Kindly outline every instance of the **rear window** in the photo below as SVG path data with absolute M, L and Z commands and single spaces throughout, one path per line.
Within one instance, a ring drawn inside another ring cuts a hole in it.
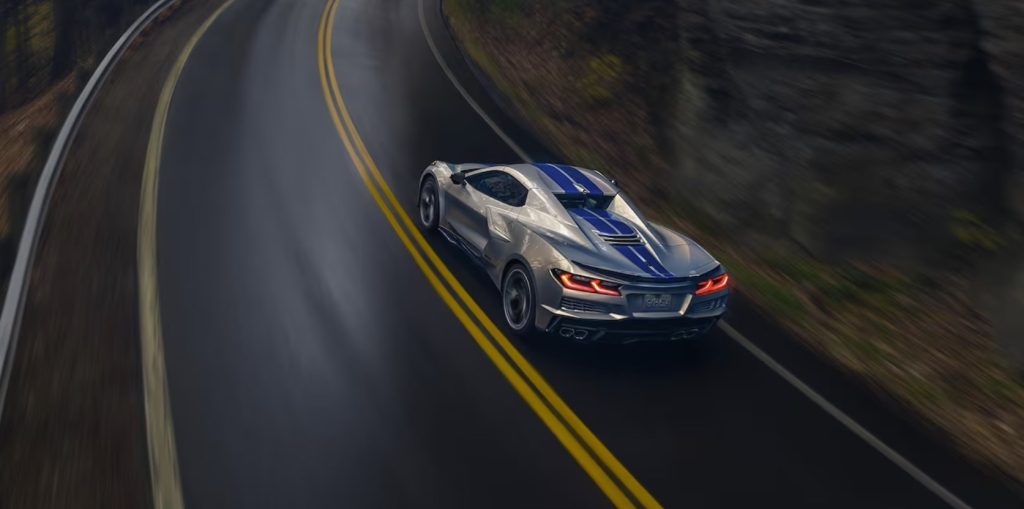
M 559 201 L 566 209 L 578 208 L 603 210 L 608 208 L 614 196 L 576 194 L 554 194 Z

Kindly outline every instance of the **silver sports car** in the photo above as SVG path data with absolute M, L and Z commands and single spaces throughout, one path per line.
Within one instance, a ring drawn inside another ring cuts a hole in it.
M 505 321 L 516 333 L 525 334 L 538 330 L 581 341 L 624 342 L 647 340 L 696 338 L 708 331 L 725 312 L 728 296 L 726 269 L 694 241 L 665 227 L 646 221 L 630 200 L 619 191 L 615 182 L 596 171 L 560 164 L 516 164 L 510 165 L 454 164 L 438 161 L 428 166 L 421 176 L 418 209 L 422 228 L 439 231 L 449 240 L 462 248 L 485 269 L 501 292 Z

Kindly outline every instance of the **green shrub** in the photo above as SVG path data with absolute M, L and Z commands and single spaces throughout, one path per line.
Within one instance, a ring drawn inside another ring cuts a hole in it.
M 957 209 L 951 212 L 950 228 L 953 235 L 962 245 L 970 249 L 991 252 L 997 252 L 1005 243 L 999 232 L 982 221 L 976 214 L 964 209 Z
M 589 58 L 587 62 L 587 72 L 580 80 L 579 85 L 583 96 L 592 103 L 606 103 L 613 100 L 621 89 L 623 70 L 623 62 L 617 55 L 607 53 Z

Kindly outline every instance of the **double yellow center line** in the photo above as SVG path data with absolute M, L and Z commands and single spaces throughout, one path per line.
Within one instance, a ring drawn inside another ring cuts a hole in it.
M 658 503 L 572 411 L 489 318 L 453 275 L 431 247 L 398 201 L 368 152 L 348 112 L 337 82 L 332 56 L 333 21 L 340 0 L 328 0 L 320 20 L 317 49 L 318 65 L 324 95 L 332 121 L 359 175 L 379 208 L 434 289 L 506 379 L 616 507 L 661 507 Z

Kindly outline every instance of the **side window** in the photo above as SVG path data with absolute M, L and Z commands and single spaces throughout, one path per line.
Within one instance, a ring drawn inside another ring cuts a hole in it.
M 500 171 L 487 171 L 481 173 L 468 175 L 466 180 L 469 184 L 482 193 L 510 206 L 521 207 L 525 202 L 529 190 L 510 174 Z

